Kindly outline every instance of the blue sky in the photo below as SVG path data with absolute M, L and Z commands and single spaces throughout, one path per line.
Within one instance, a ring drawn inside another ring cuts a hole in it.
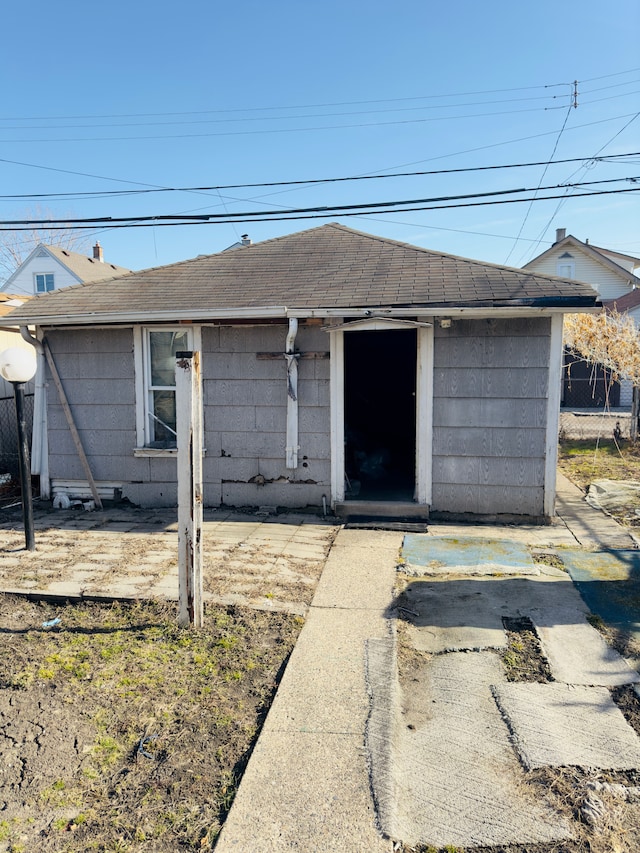
M 579 181 L 613 181 L 640 175 L 640 156 L 595 162 L 292 186 L 112 195 L 114 191 L 294 181 L 413 171 L 461 169 L 640 152 L 640 61 L 637 57 L 640 6 L 636 0 L 620 0 L 614 5 L 588 0 L 509 2 L 313 0 L 230 3 L 200 0 L 176 3 L 129 0 L 96 5 L 70 0 L 54 3 L 37 1 L 4 8 L 3 91 L 0 126 L 0 218 L 79 218 L 270 211 L 280 217 L 282 209 L 381 202 L 535 188 Z M 99 238 L 109 261 L 138 270 L 221 250 L 246 233 L 256 242 L 335 220 L 364 231 L 463 256 L 519 266 L 552 244 L 557 226 L 595 244 L 640 256 L 640 193 L 571 197 L 582 190 L 560 190 L 556 200 L 346 217 L 333 213 L 324 219 L 86 230 L 86 247 Z M 594 190 L 640 187 L 628 182 L 594 185 Z M 573 80 L 578 80 L 578 108 L 572 108 Z

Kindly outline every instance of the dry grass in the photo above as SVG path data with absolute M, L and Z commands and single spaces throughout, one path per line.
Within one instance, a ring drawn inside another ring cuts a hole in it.
M 212 849 L 278 682 L 279 676 L 303 622 L 299 617 L 231 608 L 207 608 L 203 630 L 178 629 L 173 606 L 160 603 L 52 605 L 5 596 L 0 597 L 0 626 L 5 650 L 0 662 L 0 734 L 4 737 L 0 832 L 0 850 L 80 853 L 85 851 L 165 853 Z M 62 621 L 48 628 L 43 624 L 56 617 Z
M 640 481 L 640 442 L 635 444 L 629 441 L 622 441 L 617 443 L 612 440 L 562 440 L 559 446 L 559 468 L 570 480 L 585 491 L 590 483 L 600 479 Z

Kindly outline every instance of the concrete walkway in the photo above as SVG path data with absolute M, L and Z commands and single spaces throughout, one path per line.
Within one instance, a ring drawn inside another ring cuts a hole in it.
M 523 755 L 554 755 L 567 743 L 566 717 L 556 722 L 557 739 L 540 745 L 527 728 L 526 709 L 537 705 L 541 713 L 557 704 L 558 695 L 510 694 L 493 651 L 470 657 L 466 641 L 460 657 L 435 657 L 444 674 L 430 669 L 429 703 L 433 699 L 440 713 L 422 709 L 416 695 L 400 696 L 395 658 L 393 589 L 404 535 L 398 533 L 342 529 L 335 540 L 305 624 L 217 845 L 215 853 L 289 851 L 339 853 L 393 851 L 395 838 L 410 843 L 453 844 L 531 843 L 571 838 L 571 826 L 548 802 L 537 802 L 521 782 Z M 518 583 L 534 582 L 551 595 L 524 596 L 524 607 L 540 627 L 560 679 L 569 678 L 562 662 L 573 661 L 577 682 L 592 684 L 611 672 L 609 683 L 632 683 L 638 675 L 616 657 L 584 620 L 585 608 L 566 574 L 552 568 L 540 577 L 519 579 Z M 429 525 L 429 535 L 516 540 L 550 555 L 563 548 L 635 547 L 634 541 L 614 520 L 588 506 L 568 480 L 560 478 L 557 523 L 547 527 Z M 573 754 L 594 761 L 594 752 L 581 752 L 582 743 L 601 741 L 605 758 L 622 743 L 629 763 L 640 763 L 640 741 L 622 720 L 621 741 L 600 738 L 603 696 L 595 697 L 592 716 L 586 712 Z M 490 693 L 492 684 L 501 685 L 500 700 L 522 731 L 523 754 L 515 752 L 496 697 Z M 437 643 L 443 625 L 430 622 L 421 629 Z M 559 615 L 560 600 L 551 585 L 556 580 L 566 592 L 565 612 Z M 582 694 L 577 706 L 566 700 L 569 717 L 588 702 Z M 507 643 L 498 607 L 495 629 Z M 555 605 L 554 631 L 548 617 L 551 603 Z M 615 708 L 607 711 L 620 726 L 621 715 Z M 474 772 L 469 749 L 478 753 Z M 464 608 L 469 620 L 468 599 L 463 591 Z M 408 728 L 406 713 L 416 713 Z M 575 642 L 583 648 L 576 656 Z

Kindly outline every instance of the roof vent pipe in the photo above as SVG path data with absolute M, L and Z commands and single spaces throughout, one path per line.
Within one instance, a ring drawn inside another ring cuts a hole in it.
M 93 247 L 93 258 L 98 261 L 102 263 L 103 261 L 103 250 L 98 240 L 96 243 Z
M 566 235 L 566 229 L 564 228 L 557 228 L 556 231 L 556 238 L 555 242 L 557 243 L 565 239 Z

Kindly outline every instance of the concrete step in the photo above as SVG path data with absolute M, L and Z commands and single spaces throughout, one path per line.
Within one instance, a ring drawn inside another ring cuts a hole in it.
M 334 512 L 338 517 L 348 519 L 393 519 L 397 520 L 406 519 L 426 521 L 429 517 L 429 507 L 411 502 L 379 501 L 354 501 L 350 500 L 336 503 Z

